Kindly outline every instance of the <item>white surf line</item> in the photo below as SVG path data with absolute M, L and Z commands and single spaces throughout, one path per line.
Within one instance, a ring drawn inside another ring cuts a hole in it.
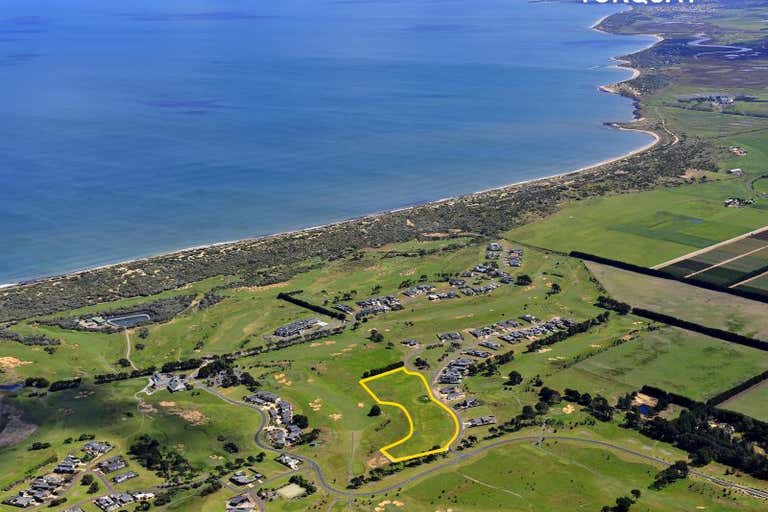
M 766 226 L 744 234 L 704 248 L 684 255 L 662 263 L 650 268 L 657 270 L 662 268 L 713 250 L 720 247 L 749 237 L 763 232 L 768 231 L 768 226 Z
M 727 264 L 734 261 L 750 255 L 768 248 L 768 244 L 756 249 L 725 260 L 717 263 L 701 270 L 693 272 L 685 276 L 685 278 L 689 278 L 702 273 L 710 270 Z
M 729 286 L 732 289 L 749 283 L 760 278 L 764 277 L 768 277 L 768 271 L 748 279 Z

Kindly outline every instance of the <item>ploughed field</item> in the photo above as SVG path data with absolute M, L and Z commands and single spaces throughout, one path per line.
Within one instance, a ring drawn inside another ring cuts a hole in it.
M 694 255 L 690 257 L 658 268 L 664 271 L 681 278 L 698 280 L 724 287 L 750 291 L 768 296 L 767 280 L 768 276 L 768 229 L 754 234 Z

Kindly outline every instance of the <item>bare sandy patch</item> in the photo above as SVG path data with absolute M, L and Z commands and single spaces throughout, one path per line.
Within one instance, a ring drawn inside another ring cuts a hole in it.
M 365 404 L 361 402 L 358 402 L 357 405 L 358 408 L 364 408 Z
M 279 384 L 290 387 L 292 385 L 292 381 L 288 380 L 285 375 L 284 373 L 281 373 L 273 375 L 274 378 Z
M 13 369 L 22 366 L 33 364 L 31 361 L 22 361 L 17 358 L 8 356 L 3 356 L 5 357 L 0 357 L 0 368 L 5 369 Z
M 162 401 L 158 404 L 162 407 L 172 407 L 176 406 L 176 402 L 170 401 Z
M 251 292 L 256 292 L 273 289 L 278 288 L 282 288 L 288 286 L 289 282 L 281 282 L 272 284 L 268 285 L 258 286 L 244 287 L 240 289 L 242 289 Z
M 597 348 L 595 349 L 602 348 L 602 345 L 600 344 L 590 344 L 591 349 L 592 348 Z
M 414 266 L 413 268 L 408 269 L 400 273 L 401 276 L 410 276 L 415 274 L 417 270 Z
M 389 460 L 382 454 L 377 452 L 377 453 L 366 461 L 367 466 L 372 469 L 383 466 L 389 463 Z
M 553 350 L 550 348 L 542 348 L 538 350 L 537 349 L 537 353 L 545 353 L 550 352 Z

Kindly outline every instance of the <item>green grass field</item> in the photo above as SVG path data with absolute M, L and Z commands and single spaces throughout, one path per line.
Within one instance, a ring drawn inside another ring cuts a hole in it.
M 396 403 L 403 407 L 405 411 L 391 405 L 383 404 L 382 406 L 398 410 L 402 415 L 395 428 L 400 437 L 393 437 L 387 445 L 385 454 L 395 459 L 402 459 L 415 457 L 422 453 L 446 449 L 458 433 L 459 426 L 454 414 L 439 406 L 433 398 L 430 391 L 424 381 L 416 375 L 400 370 L 387 374 L 360 383 L 374 394 L 378 401 Z M 400 435 L 404 419 L 408 424 L 406 414 L 410 417 L 412 428 L 406 428 L 406 435 Z
M 595 355 L 555 375 L 546 381 L 557 390 L 569 386 L 582 392 L 600 393 L 606 396 L 616 397 L 618 391 L 638 390 L 642 385 L 649 384 L 702 402 L 706 399 L 768 369 L 768 353 L 673 328 L 662 329 L 643 333 L 636 338 L 610 350 Z
M 428 478 L 415 485 L 407 487 L 391 499 L 401 501 L 405 510 L 420 512 L 447 511 L 531 511 L 598 510 L 604 505 L 612 505 L 617 497 L 629 495 L 631 489 L 640 489 L 642 496 L 633 510 L 654 511 L 676 511 L 695 510 L 699 505 L 717 511 L 760 510 L 761 504 L 733 496 L 722 497 L 719 489 L 705 484 L 683 484 L 673 486 L 660 492 L 649 491 L 647 487 L 658 470 L 653 466 L 620 456 L 607 450 L 588 448 L 563 442 L 551 442 L 541 449 L 522 443 L 499 449 L 493 453 Z M 356 510 L 369 510 L 381 500 L 374 499 L 360 505 Z M 393 507 L 384 510 L 397 510 Z
M 737 411 L 762 421 L 768 422 L 768 407 L 765 405 L 768 404 L 768 382 L 763 382 L 734 397 L 720 405 L 721 408 Z
M 606 289 L 611 296 L 634 306 L 664 313 L 685 320 L 707 326 L 730 331 L 756 338 L 768 340 L 768 325 L 765 321 L 765 304 L 751 300 L 691 286 L 674 281 L 642 275 L 590 262 L 587 266 L 596 278 Z

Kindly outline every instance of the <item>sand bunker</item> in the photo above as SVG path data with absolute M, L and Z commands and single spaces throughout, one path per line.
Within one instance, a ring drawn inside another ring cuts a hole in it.
M 32 361 L 23 361 L 16 358 L 8 356 L 3 356 L 5 357 L 0 357 L 0 368 L 5 369 L 13 369 L 22 366 L 32 364 Z
M 366 463 L 369 468 L 375 468 L 383 466 L 389 463 L 389 460 L 382 454 L 378 452 L 375 455 L 367 460 Z
M 176 403 L 172 401 L 160 401 L 159 405 L 167 409 L 167 412 L 173 415 L 180 417 L 192 425 L 198 426 L 208 423 L 208 418 L 201 412 L 197 410 L 186 410 L 176 407 Z
M 374 512 L 385 512 L 389 507 L 390 511 L 392 507 L 400 508 L 404 506 L 404 504 L 402 501 L 394 500 L 384 500 L 377 504 L 374 509 Z
M 334 413 L 329 415 L 329 418 L 333 420 L 334 421 L 338 421 L 342 419 L 343 415 L 338 413 Z
M 572 414 L 577 409 L 571 404 L 569 404 L 562 408 L 562 412 L 566 414 Z
M 322 407 L 322 399 L 320 398 L 316 398 L 316 399 L 308 404 L 311 409 L 316 412 L 320 410 Z
M 286 386 L 290 386 L 292 385 L 292 381 L 288 380 L 285 375 L 284 373 L 280 373 L 273 376 L 276 381 L 280 384 Z

